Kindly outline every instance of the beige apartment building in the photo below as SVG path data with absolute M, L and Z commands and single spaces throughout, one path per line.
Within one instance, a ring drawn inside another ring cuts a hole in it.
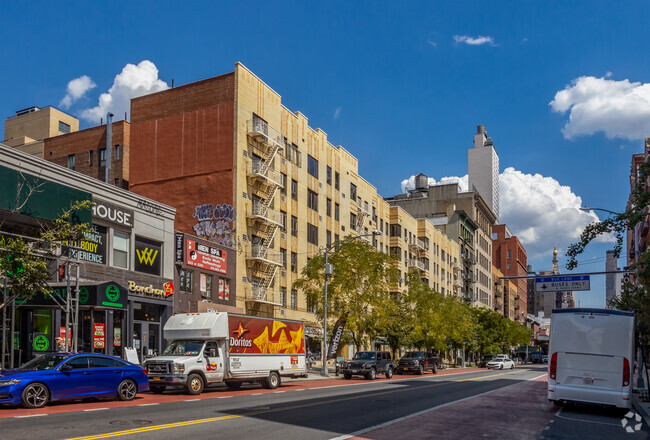
M 49 106 L 44 108 L 32 107 L 22 110 L 16 112 L 16 115 L 5 120 L 4 129 L 4 144 L 22 151 L 39 157 L 44 159 L 44 139 L 60 135 L 78 131 L 79 127 L 79 120 L 53 107 Z

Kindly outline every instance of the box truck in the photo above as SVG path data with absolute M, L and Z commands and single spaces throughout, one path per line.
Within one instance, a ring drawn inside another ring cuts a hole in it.
M 551 317 L 551 329 L 549 351 L 548 382 L 548 399 L 557 404 L 564 401 L 609 405 L 621 408 L 631 408 L 631 369 L 634 353 L 634 312 L 600 309 L 570 308 L 553 310 Z
M 200 394 L 206 386 L 223 382 L 230 388 L 237 389 L 245 382 L 256 382 L 269 389 L 277 388 L 281 383 L 281 377 L 306 377 L 304 326 L 302 322 L 224 313 L 212 312 L 208 313 L 180 313 L 172 315 L 165 325 L 163 332 L 168 345 L 162 355 L 146 360 L 144 365 L 148 373 L 150 388 L 154 393 L 161 393 L 168 387 L 182 387 L 190 394 Z

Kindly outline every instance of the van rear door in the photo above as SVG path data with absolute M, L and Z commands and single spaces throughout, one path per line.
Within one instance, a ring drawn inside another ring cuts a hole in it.
M 557 375 L 556 382 L 558 384 L 614 391 L 615 390 L 621 390 L 623 377 L 623 366 L 624 362 L 622 356 L 567 352 L 558 352 L 557 359 Z

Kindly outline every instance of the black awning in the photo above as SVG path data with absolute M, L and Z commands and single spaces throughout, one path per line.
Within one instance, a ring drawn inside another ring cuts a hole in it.
M 79 283 L 79 302 L 80 306 L 95 306 L 112 308 L 117 309 L 126 309 L 128 302 L 128 291 L 121 285 L 113 281 L 89 283 Z M 67 283 L 49 283 L 48 288 L 35 293 L 30 299 L 16 298 L 16 304 L 25 305 L 47 307 L 58 307 L 65 304 L 67 293 Z M 74 283 L 71 283 L 71 289 L 73 293 L 76 287 Z

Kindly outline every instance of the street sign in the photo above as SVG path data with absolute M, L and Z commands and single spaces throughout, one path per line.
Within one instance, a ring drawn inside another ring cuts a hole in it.
M 535 291 L 540 292 L 576 291 L 590 290 L 590 275 L 576 275 L 574 276 L 562 276 L 540 277 L 535 277 Z

